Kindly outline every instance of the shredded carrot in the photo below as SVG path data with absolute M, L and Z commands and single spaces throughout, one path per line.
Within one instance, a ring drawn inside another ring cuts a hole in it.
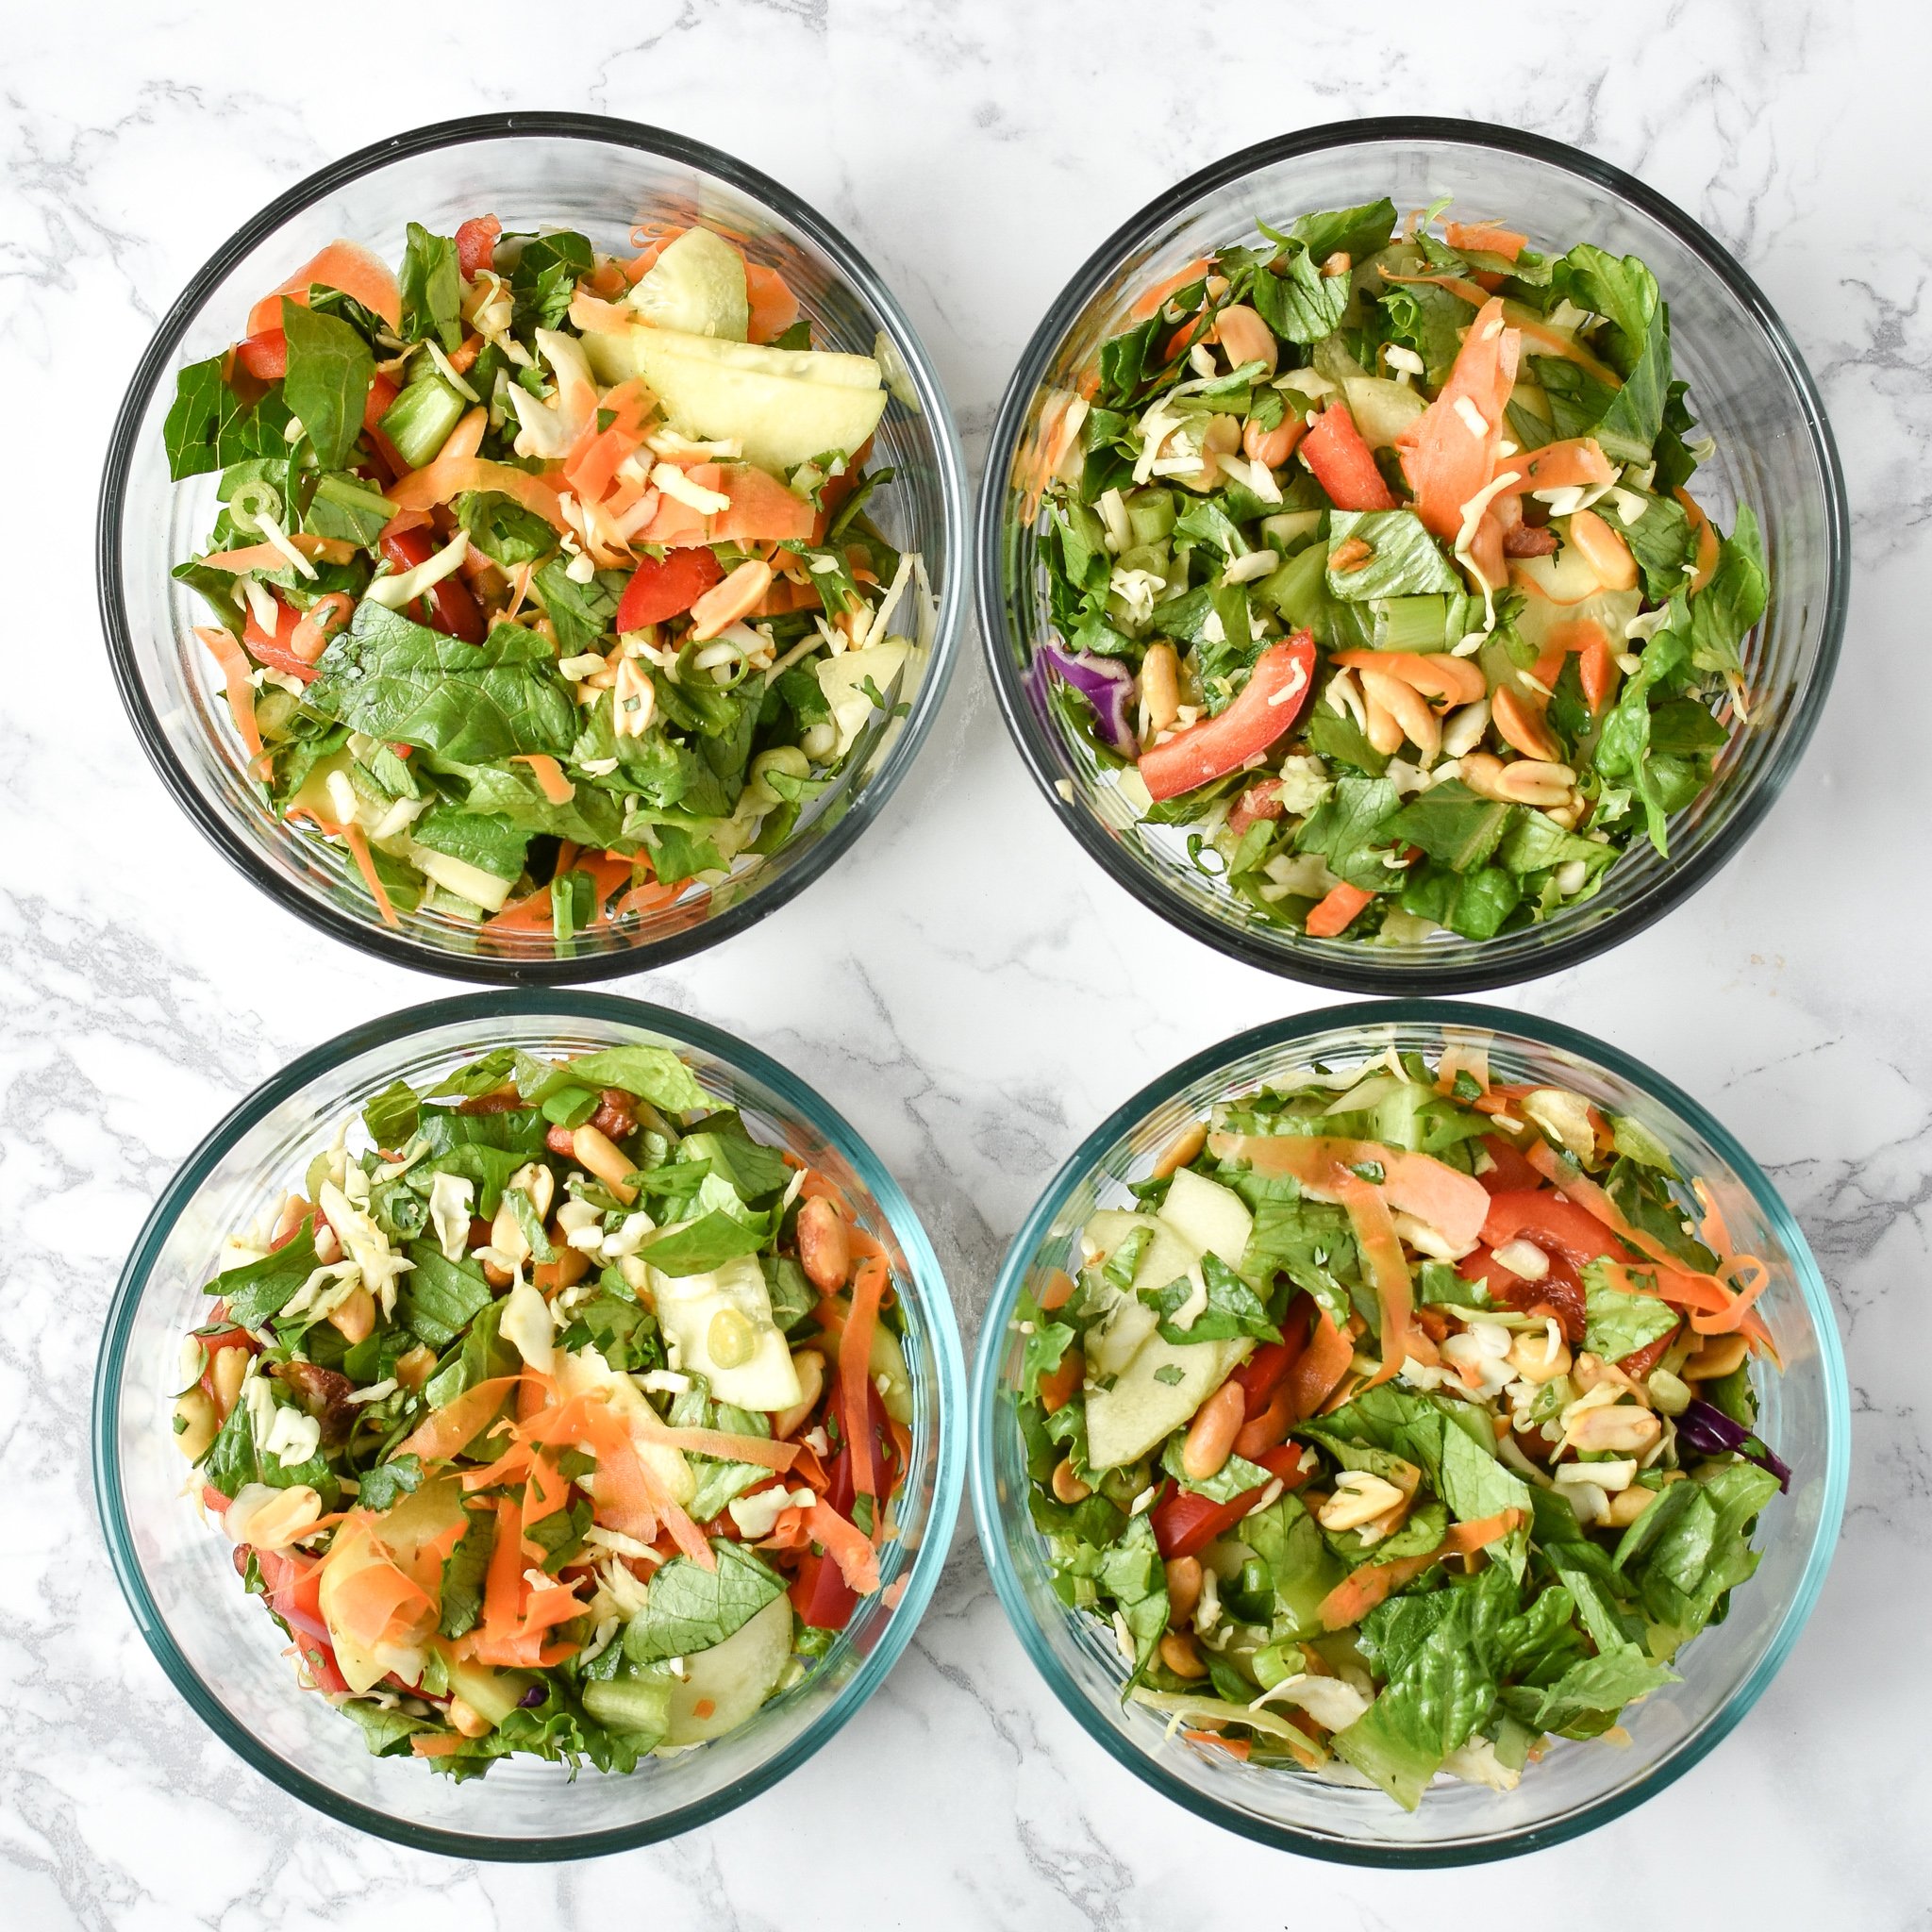
M 474 1386 L 427 1417 L 401 1444 L 397 1454 L 414 1454 L 424 1460 L 447 1460 L 460 1452 L 489 1422 L 518 1384 L 517 1376 L 490 1378 Z
M 1305 927 L 1310 937 L 1330 938 L 1339 936 L 1372 901 L 1374 894 L 1341 881 L 1310 910 Z
M 540 790 L 548 803 L 558 806 L 570 803 L 575 795 L 575 787 L 565 774 L 558 759 L 555 756 L 539 754 L 520 754 L 511 756 L 510 762 L 522 762 L 529 767 Z
M 1522 1512 L 1508 1507 L 1480 1521 L 1453 1524 L 1438 1547 L 1426 1554 L 1360 1566 L 1324 1598 L 1317 1612 L 1324 1628 L 1333 1631 L 1352 1626 L 1388 1598 L 1439 1561 L 1453 1555 L 1472 1555 L 1508 1534 L 1517 1526 Z
M 1133 302 L 1128 311 L 1131 318 L 1141 321 L 1154 313 L 1173 293 L 1206 275 L 1211 266 L 1206 258 L 1196 258 L 1166 278 L 1141 292 Z
M 1716 1275 L 1686 1268 L 1675 1257 L 1629 1221 L 1607 1192 L 1582 1174 L 1571 1172 L 1554 1148 L 1540 1140 L 1528 1152 L 1528 1162 L 1569 1197 L 1655 1266 L 1656 1292 L 1665 1300 L 1690 1310 L 1692 1329 L 1705 1334 L 1742 1331 L 1775 1359 L 1775 1349 L 1767 1328 L 1751 1307 L 1768 1281 L 1768 1272 L 1755 1256 L 1731 1257 L 1740 1264 L 1751 1262 L 1749 1292 L 1740 1291 Z M 1624 1279 L 1636 1279 L 1631 1271 L 1624 1270 Z
M 886 1268 L 875 1259 L 868 1259 L 857 1272 L 851 1291 L 852 1305 L 839 1346 L 839 1369 L 855 1491 L 876 1498 L 878 1493 L 870 1415 L 870 1357 L 880 1296 L 886 1282 Z
M 246 331 L 250 336 L 281 327 L 283 297 L 308 307 L 310 285 L 321 285 L 343 292 L 387 323 L 391 331 L 401 330 L 401 300 L 398 280 L 386 263 L 360 243 L 340 239 L 325 245 L 320 252 L 251 308 Z
M 1610 388 L 1621 389 L 1624 379 L 1563 331 L 1549 325 L 1532 309 L 1514 302 L 1504 302 L 1503 312 L 1507 324 L 1538 345 L 1539 351 L 1573 362 Z M 1395 283 L 1424 283 L 1441 287 L 1479 309 L 1491 298 L 1490 291 L 1474 282 L 1443 274 L 1399 274 L 1385 267 L 1380 272 L 1384 279 Z
M 1694 572 L 1690 581 L 1690 593 L 1694 595 L 1706 588 L 1715 572 L 1720 554 L 1719 542 L 1714 529 L 1702 508 L 1684 488 L 1680 487 L 1673 491 L 1674 496 L 1687 513 L 1696 536 L 1697 547 Z
M 1444 235 L 1449 246 L 1458 251 L 1495 254 L 1514 263 L 1527 242 L 1527 236 L 1489 222 L 1468 224 L 1450 222 L 1444 225 Z
M 457 1732 L 419 1732 L 410 1738 L 410 1748 L 413 1755 L 424 1758 L 436 1757 L 453 1755 L 462 1750 L 469 1740 Z
M 347 847 L 384 924 L 392 929 L 399 925 L 399 921 L 375 865 L 372 849 L 360 825 L 352 822 L 340 824 L 325 820 L 305 808 L 297 808 L 287 814 L 288 823 L 308 822 L 323 836 L 341 838 Z
M 1198 1746 L 1213 1748 L 1244 1762 L 1250 1757 L 1252 1746 L 1249 1740 L 1226 1738 L 1213 1731 L 1202 1729 L 1184 1729 L 1181 1734 L 1188 1741 Z
M 222 670 L 226 699 L 235 729 L 252 757 L 259 758 L 264 748 L 256 716 L 251 672 L 239 643 L 227 630 L 210 626 L 197 626 L 194 633 L 208 649 Z
M 559 531 L 570 531 L 557 491 L 549 482 L 520 469 L 470 455 L 437 458 L 395 483 L 387 493 L 388 501 L 398 509 L 427 510 L 466 491 L 486 491 L 509 495 L 524 508 L 543 518 Z
M 820 1544 L 833 1558 L 846 1585 L 858 1595 L 869 1595 L 878 1590 L 880 1581 L 875 1554 L 871 1542 L 858 1527 L 823 1499 L 816 1499 L 806 1519 L 813 1541 Z
M 1412 1282 L 1388 1201 L 1382 1189 L 1350 1172 L 1335 1190 L 1348 1215 L 1357 1246 L 1376 1291 L 1380 1314 L 1381 1366 L 1369 1387 L 1392 1378 L 1401 1369 L 1405 1359 L 1411 1357 L 1427 1367 L 1439 1359 L 1433 1343 L 1412 1325 L 1413 1305 Z
M 1325 1310 L 1317 1307 L 1314 1328 L 1307 1346 L 1290 1369 L 1285 1385 L 1290 1391 L 1292 1413 L 1297 1421 L 1314 1416 L 1348 1374 L 1353 1361 L 1354 1343 L 1346 1329 L 1339 1327 Z

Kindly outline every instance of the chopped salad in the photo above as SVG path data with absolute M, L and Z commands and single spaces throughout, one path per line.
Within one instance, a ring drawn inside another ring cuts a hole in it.
M 577 232 L 508 233 L 489 215 L 441 237 L 411 223 L 400 274 L 354 242 L 334 242 L 256 304 L 232 349 L 181 371 L 164 438 L 174 479 L 218 472 L 220 508 L 203 552 L 175 569 L 213 613 L 196 634 L 219 664 L 234 729 L 275 811 L 306 834 L 345 847 L 383 921 L 424 910 L 467 922 L 506 949 L 626 927 L 774 854 L 892 712 L 903 672 L 931 644 L 931 602 L 920 557 L 894 550 L 867 513 L 871 493 L 892 474 L 864 468 L 889 393 L 878 358 L 817 350 L 786 281 L 711 228 L 641 228 L 634 257 L 602 255 Z
M 1673 378 L 1668 307 L 1649 268 L 1583 242 L 1552 256 L 1497 223 L 1438 223 L 1443 203 L 1405 225 L 1386 201 L 1259 227 L 1264 242 L 1196 260 L 1141 297 L 1080 391 L 1048 398 L 1027 519 L 1038 519 L 1054 635 L 1036 650 L 1031 689 L 1131 820 L 1174 831 L 1190 860 L 1260 920 L 1323 939 L 1413 945 L 1444 929 L 1473 941 L 1522 928 L 1595 895 L 1619 854 L 1642 836 L 1667 855 L 1670 818 L 1697 799 L 1749 701 L 1743 651 L 1768 595 L 1757 523 L 1747 505 L 1721 535 L 1689 488 L 1715 443 L 1695 438 L 1683 383 Z
M 880 1578 L 911 1447 L 912 1392 L 889 1260 L 836 1184 L 791 1155 L 758 1141 L 667 1046 L 635 1043 L 555 1060 L 503 1047 L 487 1052 L 426 1091 L 398 1081 L 341 1125 L 267 1226 L 226 1243 L 207 1322 L 189 1338 L 173 1427 L 243 1582 L 288 1636 L 297 1677 L 361 1727 L 375 1755 L 412 1755 L 460 1780 L 514 1753 L 612 1771 L 730 1732 L 814 1668 Z
M 1605 1116 L 1574 1091 L 1492 1080 L 1484 1053 L 1451 1047 L 1437 1065 L 1392 1050 L 1364 1066 L 1230 1097 L 1176 1140 L 1125 1206 L 1096 1210 L 1080 1235 L 1075 1273 L 1051 1273 L 1015 1311 L 1018 1400 L 1032 1511 L 1062 1601 L 1112 1627 L 1129 1696 L 1201 1750 L 1381 1790 L 1411 1810 L 1439 1773 L 1507 1790 L 1558 1740 L 1615 1736 L 1625 1707 L 1677 1680 L 1670 1665 L 1755 1572 L 1754 1527 L 1790 1474 L 1755 1434 L 1754 1360 L 1776 1366 L 1756 1303 L 1765 1264 L 1735 1250 L 1721 1213 L 1637 1120 Z

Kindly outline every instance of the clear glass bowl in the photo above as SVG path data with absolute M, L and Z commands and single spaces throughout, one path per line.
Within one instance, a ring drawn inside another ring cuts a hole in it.
M 507 991 L 433 1002 L 349 1031 L 307 1054 L 251 1095 L 207 1138 L 165 1191 L 126 1263 L 107 1324 L 94 1389 L 95 1496 L 117 1574 L 142 1634 L 172 1682 L 222 1740 L 283 1789 L 345 1823 L 412 1846 L 472 1857 L 541 1861 L 592 1856 L 653 1841 L 712 1821 L 792 1771 L 841 1729 L 885 1678 L 924 1610 L 944 1562 L 963 1480 L 964 1362 L 945 1284 L 929 1241 L 900 1188 L 850 1125 L 815 1092 L 753 1048 L 713 1028 L 651 1006 L 591 992 Z M 818 1165 L 859 1205 L 863 1226 L 885 1245 L 907 1316 L 906 1350 L 913 1382 L 912 1446 L 898 1514 L 904 1532 L 880 1551 L 886 1591 L 865 1600 L 840 1641 L 800 1685 L 767 1705 L 747 1725 L 702 1747 L 615 1776 L 513 1758 L 459 1786 L 411 1760 L 370 1757 L 358 1728 L 296 1683 L 278 1628 L 237 1581 L 225 1541 L 183 1494 L 188 1472 L 171 1437 L 180 1337 L 201 1321 L 223 1234 L 272 1211 L 291 1179 L 345 1115 L 395 1079 L 430 1080 L 487 1045 L 514 1044 L 547 1053 L 579 1052 L 642 1040 L 665 1041 L 684 1055 L 706 1088 L 741 1108 L 753 1133 Z
M 1721 1124 L 1680 1090 L 1605 1042 L 1549 1022 L 1470 1003 L 1391 1001 L 1327 1008 L 1252 1030 L 1195 1056 L 1144 1089 L 1097 1127 L 1053 1179 L 1010 1247 L 981 1335 L 972 1399 L 971 1477 L 977 1530 L 1000 1598 L 1033 1663 L 1081 1725 L 1139 1777 L 1202 1818 L 1274 1846 L 1334 1860 L 1395 1869 L 1480 1862 L 1546 1847 L 1601 1824 L 1659 1791 L 1710 1751 L 1751 1708 L 1783 1663 L 1813 1607 L 1834 1551 L 1846 1490 L 1850 1428 L 1846 1374 L 1827 1291 L 1797 1224 L 1759 1168 Z M 1740 1246 L 1764 1257 L 1772 1276 L 1759 1306 L 1785 1362 L 1784 1373 L 1758 1375 L 1759 1436 L 1791 1466 L 1792 1486 L 1760 1519 L 1762 1560 L 1755 1576 L 1733 1592 L 1728 1617 L 1687 1645 L 1675 1664 L 1684 1681 L 1655 1693 L 1625 1715 L 1631 1746 L 1561 1741 L 1507 1794 L 1441 1779 L 1408 1814 L 1382 1794 L 1237 1762 L 1163 1736 L 1164 1721 L 1141 1706 L 1122 1706 L 1120 1659 L 1110 1629 L 1062 1606 L 1052 1591 L 1044 1542 L 1028 1515 L 1024 1449 L 1015 1410 L 1020 1340 L 1010 1327 L 1017 1295 L 1050 1269 L 1074 1266 L 1078 1234 L 1093 1208 L 1126 1202 L 1126 1179 L 1144 1177 L 1160 1149 L 1215 1102 L 1319 1062 L 1342 1067 L 1394 1048 L 1436 1056 L 1449 1038 L 1486 1045 L 1498 1078 L 1561 1083 L 1649 1128 L 1687 1174 L 1704 1177 Z
M 634 123 L 580 114 L 503 113 L 437 124 L 368 147 L 313 175 L 262 210 L 215 254 L 168 311 L 127 389 L 107 457 L 96 537 L 102 617 L 118 682 L 142 745 L 180 806 L 230 861 L 283 906 L 338 938 L 403 965 L 493 983 L 581 981 L 648 969 L 720 941 L 774 909 L 824 871 L 875 816 L 916 756 L 940 707 L 965 610 L 966 483 L 956 430 L 932 364 L 904 312 L 869 264 L 831 224 L 771 178 L 704 143 Z M 161 432 L 179 368 L 223 351 L 240 331 L 250 304 L 328 241 L 346 235 L 398 261 L 409 220 L 442 233 L 487 210 L 511 228 L 575 226 L 602 250 L 625 250 L 632 223 L 643 218 L 703 222 L 730 230 L 752 258 L 783 271 L 822 346 L 871 354 L 881 332 L 893 347 L 917 402 L 891 401 L 875 436 L 874 463 L 895 473 L 870 506 L 892 543 L 922 552 L 938 603 L 932 651 L 904 672 L 895 697 L 911 708 L 904 719 L 874 719 L 833 786 L 775 855 L 615 932 L 580 936 L 561 958 L 547 936 L 490 937 L 448 914 L 405 913 L 396 931 L 382 924 L 346 852 L 277 821 L 249 776 L 211 656 L 192 636 L 199 600 L 169 572 L 201 546 L 214 516 L 216 475 L 169 481 Z
M 1565 144 L 1483 123 L 1393 117 L 1322 126 L 1246 149 L 1189 178 L 1136 214 L 1078 270 L 1022 355 L 995 425 L 978 506 L 975 561 L 979 615 L 1001 706 L 1026 763 L 1073 836 L 1139 901 L 1183 929 L 1247 962 L 1292 978 L 1364 992 L 1457 992 L 1497 987 L 1574 965 L 1640 930 L 1693 891 L 1729 858 L 1774 803 L 1799 758 L 1825 699 L 1843 631 L 1849 579 L 1848 518 L 1840 467 L 1824 408 L 1800 355 L 1769 303 L 1729 253 L 1690 217 L 1628 175 Z M 1189 863 L 1183 828 L 1141 828 L 1115 791 L 1084 773 L 1025 677 L 1039 641 L 1052 634 L 1040 538 L 1044 520 L 1024 518 L 1021 480 L 1034 473 L 1042 409 L 1054 394 L 1073 389 L 1138 293 L 1193 258 L 1253 237 L 1257 216 L 1276 225 L 1303 212 L 1360 204 L 1387 193 L 1405 210 L 1451 194 L 1459 214 L 1505 219 L 1541 248 L 1565 249 L 1579 240 L 1644 258 L 1670 304 L 1675 370 L 1717 455 L 1698 471 L 1700 500 L 1725 529 L 1741 500 L 1760 518 L 1770 581 L 1770 606 L 1746 653 L 1754 711 L 1719 758 L 1714 784 L 1673 821 L 1668 860 L 1643 842 L 1622 857 L 1597 896 L 1527 929 L 1480 942 L 1440 932 L 1419 945 L 1385 946 L 1311 938 L 1271 924 Z

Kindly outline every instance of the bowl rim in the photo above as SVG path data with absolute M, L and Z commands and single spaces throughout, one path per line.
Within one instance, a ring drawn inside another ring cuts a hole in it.
M 1635 936 L 1684 902 L 1733 858 L 1781 795 L 1822 715 L 1840 655 L 1850 597 L 1850 523 L 1841 466 L 1824 406 L 1802 355 L 1774 307 L 1732 254 L 1693 217 L 1638 178 L 1575 146 L 1482 119 L 1386 115 L 1328 123 L 1251 144 L 1200 170 L 1149 201 L 1110 234 L 1064 284 L 1024 349 L 1005 391 L 991 434 L 975 510 L 974 562 L 978 627 L 999 708 L 1023 760 L 1060 823 L 1107 874 L 1142 907 L 1232 958 L 1281 977 L 1340 991 L 1389 995 L 1455 994 L 1495 990 L 1571 968 Z M 1169 214 L 1266 166 L 1335 148 L 1422 142 L 1503 151 L 1558 168 L 1632 205 L 1669 230 L 1720 280 L 1757 324 L 1785 372 L 1824 481 L 1826 543 L 1824 612 L 1817 655 L 1769 761 L 1714 838 L 1674 868 L 1639 908 L 1622 911 L 1592 930 L 1524 950 L 1514 962 L 1384 962 L 1307 953 L 1298 941 L 1271 944 L 1180 898 L 1137 863 L 1090 811 L 1056 790 L 1064 775 L 1047 732 L 1035 717 L 1010 658 L 1011 633 L 1003 585 L 1006 482 L 1031 400 L 1063 335 L 1104 285 L 1124 255 Z
M 578 985 L 663 966 L 735 936 L 804 891 L 855 842 L 911 768 L 937 717 L 959 653 L 968 596 L 970 491 L 957 425 L 932 358 L 901 305 L 870 262 L 825 216 L 770 175 L 707 142 L 645 123 L 575 111 L 517 109 L 433 122 L 365 145 L 309 175 L 266 204 L 210 256 L 167 309 L 134 371 L 117 412 L 104 463 L 94 530 L 98 609 L 116 685 L 144 753 L 175 802 L 228 862 L 283 909 L 368 955 L 449 978 L 498 985 Z M 527 135 L 632 148 L 700 170 L 769 208 L 819 246 L 888 326 L 907 366 L 933 435 L 945 534 L 956 560 L 940 588 L 930 669 L 898 738 L 861 793 L 781 879 L 658 941 L 591 955 L 511 961 L 453 952 L 389 929 L 299 891 L 260 857 L 225 810 L 201 795 L 162 728 L 138 672 L 120 540 L 141 422 L 171 367 L 180 341 L 221 282 L 243 258 L 292 217 L 326 196 L 399 160 L 443 149 Z
M 1141 1088 L 1099 1123 L 1054 1174 L 1008 1248 L 979 1331 L 971 1392 L 969 1462 L 974 1523 L 996 1593 L 1029 1659 L 1082 1729 L 1142 1781 L 1201 1819 L 1258 1842 L 1332 1862 L 1392 1870 L 1430 1869 L 1489 1862 L 1555 1846 L 1607 1823 L 1656 1795 L 1704 1758 L 1748 1713 L 1783 1665 L 1816 1605 L 1835 1551 L 1847 1491 L 1851 1414 L 1845 1363 L 1829 1291 L 1801 1227 L 1769 1177 L 1726 1128 L 1688 1093 L 1639 1059 L 1585 1032 L 1536 1015 L 1473 1002 L 1422 998 L 1379 1000 L 1325 1007 L 1253 1027 L 1195 1053 Z M 1141 1752 L 1102 1719 L 1048 1649 L 1012 1570 L 1000 1516 L 992 1453 L 1005 1334 L 1029 1259 L 1066 1195 L 1122 1135 L 1177 1091 L 1259 1049 L 1286 1046 L 1336 1027 L 1362 1028 L 1403 1022 L 1493 1032 L 1568 1051 L 1639 1089 L 1706 1137 L 1757 1202 L 1786 1247 L 1819 1345 L 1827 1417 L 1822 1508 L 1805 1572 L 1763 1653 L 1731 1696 L 1632 1786 L 1555 1820 L 1491 1839 L 1440 1845 L 1376 1843 L 1325 1837 L 1225 1807 Z
M 889 1675 L 926 1609 L 946 1561 L 964 1486 L 966 1383 L 963 1350 L 945 1277 L 920 1217 L 890 1172 L 850 1123 L 812 1088 L 753 1045 L 720 1028 L 650 1003 L 575 989 L 508 989 L 442 997 L 386 1014 L 338 1034 L 290 1061 L 225 1115 L 183 1161 L 148 1215 L 120 1274 L 105 1321 L 90 1408 L 94 1504 L 116 1578 L 140 1631 L 171 1684 L 223 1743 L 281 1790 L 340 1822 L 412 1849 L 496 1862 L 553 1862 L 595 1857 L 646 1845 L 713 1822 L 796 1770 L 843 1728 Z M 907 1253 L 940 1387 L 935 1424 L 936 1457 L 930 1515 L 901 1595 L 874 1644 L 817 1723 L 724 1790 L 639 1823 L 566 1839 L 486 1836 L 408 1823 L 342 1795 L 272 1751 L 232 1717 L 176 1646 L 130 1543 L 116 1434 L 118 1397 L 127 1365 L 127 1332 L 160 1249 L 215 1163 L 239 1137 L 308 1082 L 357 1056 L 448 1024 L 547 1015 L 616 1023 L 702 1050 L 765 1085 L 849 1160 Z

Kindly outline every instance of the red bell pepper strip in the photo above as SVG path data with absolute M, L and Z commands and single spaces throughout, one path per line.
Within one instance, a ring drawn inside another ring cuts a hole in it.
M 1492 1195 L 1481 1236 L 1491 1251 L 1520 1237 L 1579 1270 L 1592 1261 L 1607 1259 L 1627 1264 L 1633 1257 L 1609 1233 L 1603 1224 L 1579 1206 L 1546 1189 L 1502 1191 Z
M 292 650 L 292 641 L 301 615 L 280 599 L 275 598 L 276 616 L 274 633 L 262 629 L 250 607 L 243 632 L 243 641 L 250 654 L 264 666 L 278 673 L 293 676 L 305 685 L 314 680 L 319 675 L 316 665 L 303 660 Z
M 1241 768 L 1252 758 L 1264 751 L 1292 726 L 1312 689 L 1316 651 L 1310 633 L 1303 631 L 1270 646 L 1257 660 L 1242 691 L 1222 713 L 1187 728 L 1141 756 L 1138 770 L 1155 800 L 1173 798 Z
M 1496 1135 L 1485 1135 L 1480 1142 L 1494 1165 L 1477 1176 L 1487 1191 L 1493 1195 L 1538 1189 L 1541 1177 L 1524 1156 L 1511 1143 Z
M 613 626 L 621 635 L 684 614 L 708 590 L 723 579 L 724 570 L 711 547 L 699 545 L 668 552 L 661 559 L 647 558 L 640 563 L 620 599 Z
M 474 644 L 483 642 L 484 627 L 481 613 L 468 588 L 457 576 L 449 576 L 431 587 L 425 594 L 429 607 L 428 626 Z M 428 534 L 420 528 L 382 535 L 379 547 L 394 571 L 400 574 L 427 561 L 436 550 Z
M 1264 1491 L 1258 1487 L 1223 1503 L 1176 1488 L 1155 1506 L 1151 1513 L 1153 1529 L 1163 1559 L 1196 1554 L 1245 1517 Z M 1252 1458 L 1291 1490 L 1307 1478 L 1301 1448 L 1290 1442 Z
M 859 1600 L 830 1555 L 808 1550 L 802 1557 L 789 1595 L 802 1621 L 810 1627 L 838 1630 L 845 1627 Z M 896 1452 L 889 1423 L 876 1389 L 868 1385 L 868 1411 L 873 1433 L 874 1467 L 888 1494 L 895 1475 Z M 850 1521 L 857 1497 L 851 1445 L 843 1443 L 827 1466 L 828 1486 L 824 1499 L 826 1505 Z M 835 1374 L 825 1401 L 824 1414 L 838 1418 L 844 1413 L 839 1380 Z
M 1300 442 L 1300 451 L 1313 475 L 1336 507 L 1349 510 L 1391 510 L 1398 506 L 1345 404 L 1338 402 L 1329 405 Z
M 502 232 L 501 222 L 492 214 L 466 220 L 458 226 L 455 239 L 459 272 L 465 279 L 474 278 L 479 272 L 493 269 L 493 248 Z
M 1295 1307 L 1284 1318 L 1283 1341 L 1259 1344 L 1251 1357 L 1234 1370 L 1229 1378 L 1239 1383 L 1244 1392 L 1245 1419 L 1252 1420 L 1265 1409 L 1304 1352 L 1307 1342 L 1309 1303 L 1298 1297 Z
M 287 376 L 288 350 L 285 332 L 279 328 L 273 328 L 246 338 L 235 345 L 235 358 L 248 374 L 262 381 L 279 380 Z
M 1556 1316 L 1567 1341 L 1574 1346 L 1582 1341 L 1587 1328 L 1586 1296 L 1578 1273 L 1560 1255 L 1550 1255 L 1548 1273 L 1537 1280 L 1519 1275 L 1497 1261 L 1489 1246 L 1481 1245 L 1456 1265 L 1463 1279 L 1484 1283 L 1492 1301 L 1523 1314 L 1547 1313 Z
M 380 428 L 381 420 L 399 394 L 398 386 L 387 376 L 377 373 L 371 378 L 363 411 L 363 431 L 368 441 L 389 472 L 391 480 L 398 480 L 409 474 L 410 467 L 403 458 L 391 441 Z
M 237 1574 L 245 1578 L 249 1556 L 253 1553 L 270 1607 L 291 1633 L 295 1647 L 318 1690 L 330 1694 L 344 1694 L 349 1688 L 340 1670 L 318 1602 L 322 1564 L 280 1552 L 252 1550 L 248 1544 L 239 1544 L 232 1554 Z

